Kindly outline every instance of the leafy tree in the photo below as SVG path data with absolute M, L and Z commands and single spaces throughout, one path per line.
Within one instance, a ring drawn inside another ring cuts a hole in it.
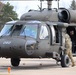
M 76 4 L 75 0 L 73 0 L 70 7 L 71 9 L 76 10 Z
M 17 14 L 13 9 L 14 7 L 11 5 L 10 4 L 8 1 L 7 4 L 4 5 L 1 11 L 2 13 L 0 16 L 0 22 L 1 20 L 3 24 L 6 22 L 11 21 L 11 19 L 16 20 L 18 19 L 18 15 Z

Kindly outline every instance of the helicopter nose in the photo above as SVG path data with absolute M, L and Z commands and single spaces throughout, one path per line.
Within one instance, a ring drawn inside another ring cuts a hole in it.
M 0 40 L 0 56 L 3 57 L 15 57 L 18 56 L 16 57 L 21 56 L 25 55 L 26 51 L 25 53 L 25 46 L 26 40 L 21 38 L 3 38 L 1 39 Z

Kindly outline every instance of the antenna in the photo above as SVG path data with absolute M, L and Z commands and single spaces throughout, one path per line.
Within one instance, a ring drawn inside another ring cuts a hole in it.
M 14 21 L 12 17 L 9 17 L 10 20 Z
M 43 0 L 39 0 L 40 2 L 40 7 L 38 4 L 38 6 L 41 12 L 42 8 L 42 1 L 45 1 Z
M 44 0 L 40 0 L 40 10 L 42 10 L 42 1 Z
M 59 8 L 59 0 L 57 0 L 58 10 Z

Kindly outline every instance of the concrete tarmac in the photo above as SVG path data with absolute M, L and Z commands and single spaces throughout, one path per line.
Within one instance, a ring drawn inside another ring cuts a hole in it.
M 76 65 L 75 67 L 71 67 L 71 64 L 70 67 L 62 68 L 60 64 L 59 62 L 59 65 L 57 65 L 55 60 L 51 59 L 21 59 L 20 65 L 17 67 L 15 67 L 11 66 L 10 59 L 0 58 L 0 75 L 76 75 Z M 9 74 L 7 68 L 10 67 L 11 67 L 11 70 Z M 76 57 L 74 57 L 75 63 L 76 61 Z

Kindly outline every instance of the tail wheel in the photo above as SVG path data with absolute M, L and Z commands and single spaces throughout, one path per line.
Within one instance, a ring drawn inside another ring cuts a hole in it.
M 11 65 L 14 66 L 19 66 L 20 60 L 20 58 L 11 58 Z
M 62 55 L 61 58 L 61 66 L 64 67 L 69 67 L 70 63 L 70 59 L 69 59 L 68 55 Z

